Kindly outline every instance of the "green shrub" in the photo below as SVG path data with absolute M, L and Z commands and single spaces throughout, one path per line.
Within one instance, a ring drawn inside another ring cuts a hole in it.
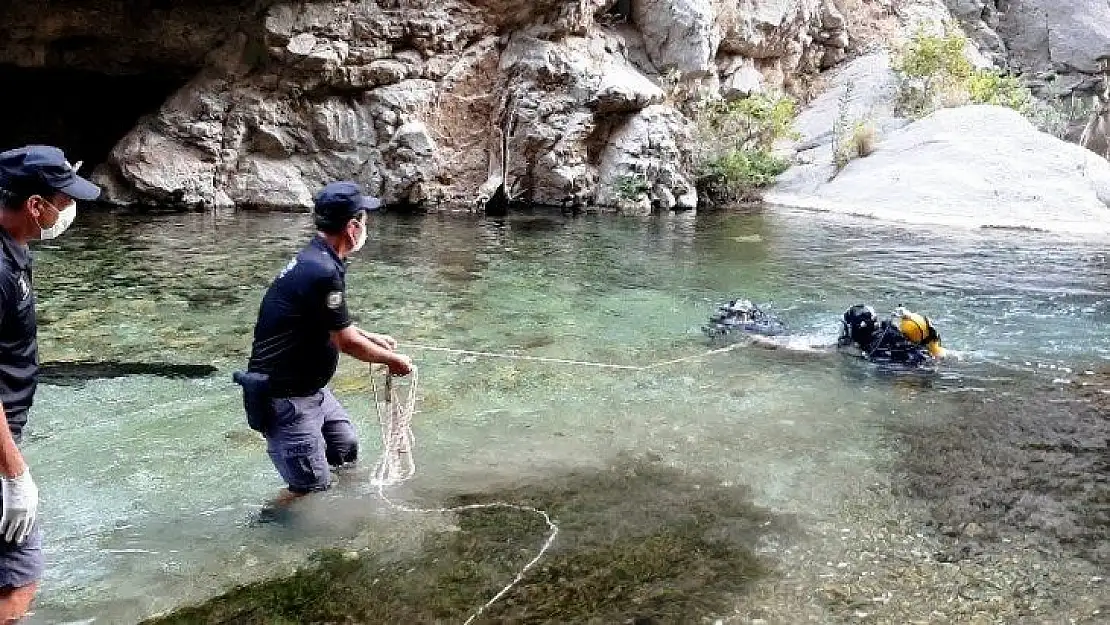
M 789 163 L 765 150 L 745 150 L 733 151 L 714 160 L 707 165 L 707 174 L 727 180 L 735 180 L 753 186 L 764 186 L 774 182 L 775 178 L 789 167 Z
M 945 78 L 965 79 L 973 73 L 973 67 L 964 54 L 967 39 L 957 27 L 946 25 L 944 36 L 927 35 L 924 31 L 919 30 L 894 61 L 894 69 L 905 76 L 930 82 Z
M 705 105 L 702 111 L 702 116 L 709 132 L 725 144 L 731 143 L 730 149 L 739 149 L 769 147 L 778 139 L 788 135 L 797 112 L 795 102 L 790 98 L 783 96 L 757 95 L 731 102 L 718 101 Z
M 912 118 L 922 117 L 944 106 L 958 105 L 967 102 L 966 83 L 976 71 L 963 53 L 968 41 L 958 27 L 948 24 L 943 35 L 929 35 L 920 29 L 893 59 L 892 66 L 899 78 L 899 92 L 898 107 L 902 113 Z
M 931 35 L 919 30 L 896 56 L 892 64 L 899 77 L 899 95 L 898 104 L 900 112 L 912 118 L 925 116 L 940 108 L 970 103 L 1004 106 L 1019 112 L 1039 129 L 1061 138 L 1065 136 L 1071 124 L 1089 115 L 1089 108 L 1074 99 L 1066 100 L 1055 99 L 1045 102 L 1037 99 L 1019 77 L 1007 75 L 991 69 L 975 69 L 964 55 L 968 39 L 955 25 L 947 24 L 943 36 Z
M 615 189 L 617 196 L 621 199 L 628 202 L 634 202 L 639 201 L 641 197 L 650 191 L 651 187 L 644 175 L 637 174 L 635 175 L 623 175 L 616 178 Z
M 759 189 L 773 183 L 777 176 L 790 166 L 788 162 L 773 155 L 772 149 L 776 141 L 793 135 L 792 124 L 797 112 L 795 101 L 787 96 L 774 94 L 761 94 L 730 102 L 718 101 L 705 104 L 697 111 L 698 132 L 695 159 L 699 194 L 704 201 L 719 204 L 756 199 Z
M 1031 93 L 1017 77 L 1005 76 L 990 70 L 977 70 L 968 77 L 966 84 L 971 102 L 977 104 L 988 104 L 1009 107 L 1024 114 L 1029 111 L 1034 99 Z

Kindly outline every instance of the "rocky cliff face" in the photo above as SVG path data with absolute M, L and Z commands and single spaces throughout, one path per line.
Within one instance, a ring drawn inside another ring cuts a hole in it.
M 545 0 L 528 4 L 498 0 L 395 0 L 291 3 L 188 1 L 54 0 L 0 8 L 0 62 L 27 67 L 78 66 L 105 73 L 178 72 L 192 77 L 153 114 L 138 121 L 94 174 L 113 203 L 149 202 L 190 207 L 254 206 L 280 208 L 308 207 L 314 190 L 328 179 L 353 178 L 394 205 L 478 204 L 500 189 L 510 198 L 558 206 L 615 205 L 631 211 L 693 207 L 697 200 L 687 165 L 691 124 L 677 108 L 686 94 L 716 92 L 733 98 L 774 86 L 798 91 L 807 76 L 843 60 L 848 43 L 844 17 L 834 0 Z M 621 197 L 620 184 L 629 176 L 644 176 L 651 186 L 635 203 Z
M 946 0 L 952 12 L 976 39 L 985 52 L 991 53 L 998 64 L 1025 74 L 1044 96 L 1076 93 L 1080 95 L 1094 94 L 1100 88 L 1099 57 L 1110 56 L 1110 3 L 1106 0 Z

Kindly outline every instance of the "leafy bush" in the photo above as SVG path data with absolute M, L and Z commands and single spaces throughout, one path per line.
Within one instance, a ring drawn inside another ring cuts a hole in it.
M 918 31 L 895 57 L 892 64 L 899 77 L 900 84 L 898 105 L 902 113 L 914 118 L 925 116 L 941 107 L 963 104 L 967 99 L 965 84 L 976 71 L 964 54 L 968 40 L 957 27 L 950 24 L 945 26 L 945 35 L 928 35 L 923 31 Z
M 773 183 L 779 174 L 783 173 L 789 166 L 789 162 L 773 155 L 769 150 L 744 148 L 733 150 L 706 163 L 699 178 L 699 191 L 718 201 L 732 202 L 756 199 L 758 195 L 758 190 Z
M 894 59 L 893 66 L 900 78 L 900 104 L 904 113 L 914 117 L 924 116 L 940 108 L 970 103 L 1001 105 L 1026 114 L 1036 99 L 1018 78 L 1001 74 L 993 70 L 974 68 L 965 55 L 968 40 L 958 27 L 948 24 L 943 35 L 931 35 L 919 30 Z
M 915 34 L 894 60 L 893 66 L 900 80 L 899 108 L 902 113 L 913 118 L 925 116 L 940 108 L 963 105 L 968 103 L 997 105 L 1010 108 L 1022 114 L 1041 130 L 1062 138 L 1066 135 L 1071 124 L 1089 115 L 1089 107 L 1073 99 L 1044 102 L 1037 99 L 1019 77 L 1007 75 L 991 69 L 978 69 L 973 67 L 964 54 L 968 39 L 956 25 L 947 24 L 943 35 L 929 35 L 922 31 Z
M 901 55 L 894 61 L 894 69 L 908 78 L 920 80 L 928 84 L 935 85 L 937 81 L 948 79 L 962 80 L 968 78 L 975 70 L 964 54 L 967 38 L 955 26 L 947 25 L 943 36 L 928 35 L 919 30 L 903 50 Z
M 769 147 L 778 139 L 788 135 L 797 112 L 795 102 L 786 96 L 770 96 L 761 94 L 730 102 L 716 101 L 704 105 L 700 117 L 708 132 L 734 149 Z
M 1029 112 L 1034 100 L 1031 93 L 1017 77 L 1005 76 L 989 70 L 978 70 L 968 77 L 966 84 L 971 102 L 977 104 L 988 104 L 1009 107 L 1024 114 Z
M 796 103 L 789 96 L 760 94 L 731 102 L 717 101 L 704 104 L 697 112 L 698 130 L 695 160 L 697 171 L 699 193 L 703 199 L 716 203 L 729 203 L 757 198 L 759 189 L 773 183 L 777 176 L 789 167 L 789 163 L 773 154 L 774 142 L 793 135 L 792 124 L 796 114 Z
M 619 198 L 628 202 L 636 202 L 651 189 L 651 186 L 643 175 L 638 174 L 636 175 L 625 175 L 617 177 L 615 185 L 615 189 L 616 193 Z

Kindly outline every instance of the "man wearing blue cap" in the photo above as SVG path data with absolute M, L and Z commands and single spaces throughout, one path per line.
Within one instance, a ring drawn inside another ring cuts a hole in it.
M 52 239 L 64 232 L 75 219 L 78 200 L 91 201 L 99 198 L 100 188 L 78 175 L 61 150 L 50 146 L 32 145 L 0 153 L 0 402 L 8 427 L 0 427 L 0 496 L 2 503 L 0 522 L 0 623 L 15 622 L 25 614 L 33 598 L 43 569 L 42 530 L 37 522 L 38 490 L 18 447 L 36 389 L 38 372 L 37 329 L 32 273 L 32 256 L 27 244 L 34 239 Z
M 318 233 L 275 278 L 261 302 L 247 372 L 236 372 L 233 379 L 242 386 L 248 424 L 267 438 L 269 456 L 288 487 L 275 503 L 280 506 L 310 492 L 323 491 L 330 487 L 330 467 L 339 467 L 357 460 L 358 439 L 346 412 L 326 386 L 335 373 L 340 351 L 364 362 L 386 364 L 394 375 L 407 375 L 411 369 L 410 357 L 395 352 L 396 343 L 391 337 L 362 331 L 353 325 L 348 313 L 345 280 L 347 257 L 362 248 L 367 236 L 367 215 L 380 207 L 380 201 L 363 195 L 356 183 L 344 181 L 327 184 L 314 198 L 314 220 Z

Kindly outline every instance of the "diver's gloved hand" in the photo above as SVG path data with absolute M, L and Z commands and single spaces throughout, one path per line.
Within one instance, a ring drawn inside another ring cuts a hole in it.
M 0 537 L 7 541 L 22 544 L 33 528 L 37 514 L 39 502 L 38 489 L 31 476 L 29 468 L 25 468 L 22 474 L 13 478 L 0 475 L 0 495 L 2 499 L 3 510 L 0 519 Z

